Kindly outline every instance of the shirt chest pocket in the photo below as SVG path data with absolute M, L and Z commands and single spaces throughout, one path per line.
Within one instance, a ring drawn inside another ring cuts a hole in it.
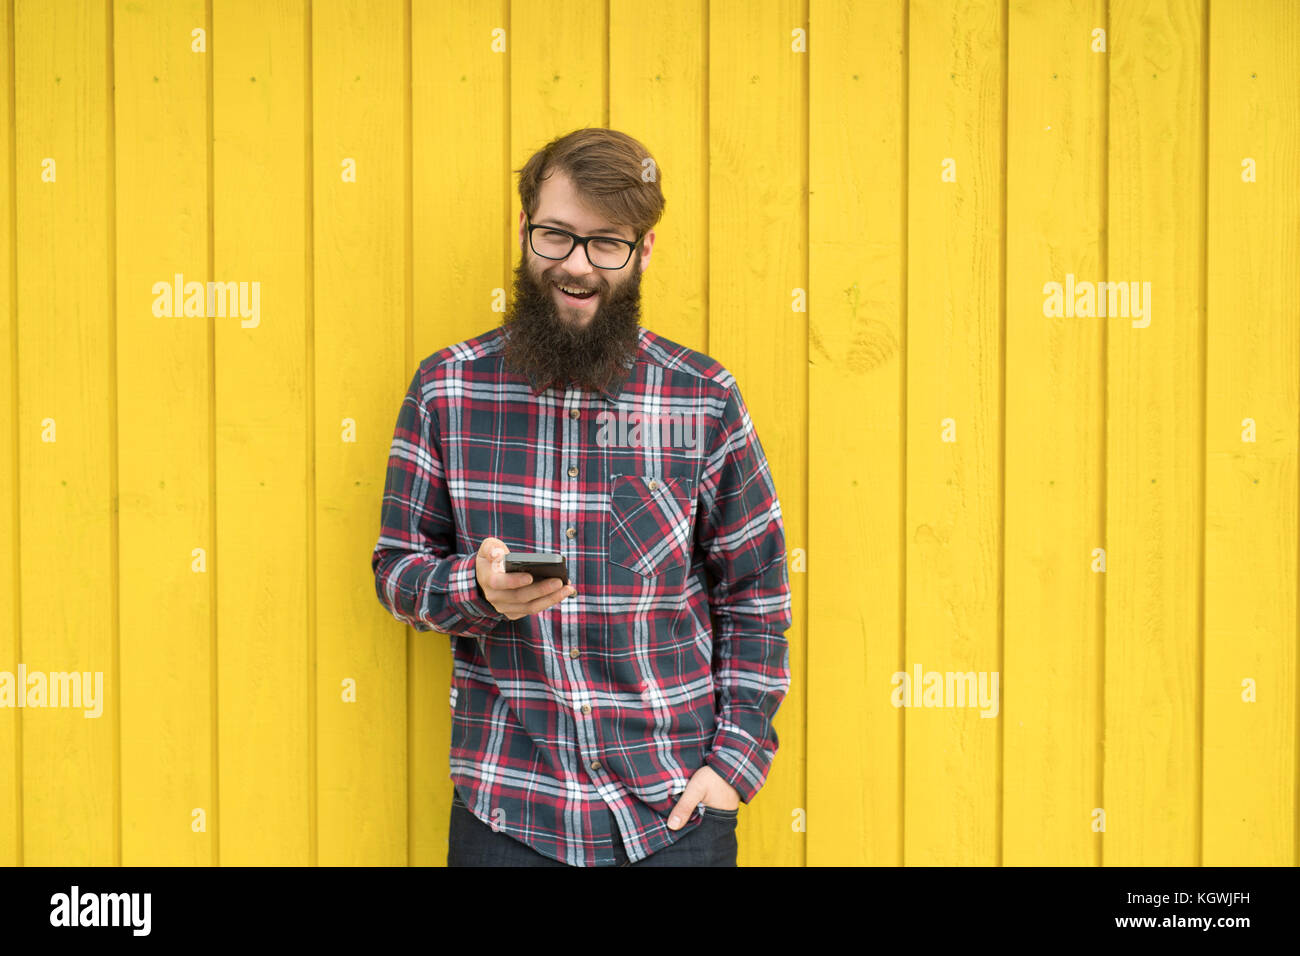
M 691 555 L 692 520 L 695 504 L 693 479 L 675 476 L 613 475 L 610 479 L 610 512 L 607 546 L 609 561 L 643 576 L 650 577 L 688 565 Z

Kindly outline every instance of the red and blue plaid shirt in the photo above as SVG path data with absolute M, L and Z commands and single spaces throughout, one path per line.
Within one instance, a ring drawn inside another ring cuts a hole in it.
M 379 538 L 372 559 L 377 595 L 390 614 L 416 629 L 452 635 L 453 664 L 450 778 L 476 817 L 554 859 L 583 867 L 614 862 L 611 814 L 630 862 L 643 859 L 701 824 L 698 810 L 679 831 L 669 830 L 666 819 L 693 774 L 707 763 L 749 803 L 764 783 L 779 742 L 772 722 L 790 684 L 787 631 L 792 619 L 782 516 L 769 467 L 734 377 L 718 362 L 639 327 L 637 354 L 625 383 L 606 392 L 539 387 L 503 366 L 504 327 L 440 350 L 420 363 L 399 410 L 388 462 Z M 575 595 L 539 613 L 510 621 L 486 601 L 476 580 L 476 554 L 487 536 L 500 538 L 511 551 L 558 552 L 565 557 Z

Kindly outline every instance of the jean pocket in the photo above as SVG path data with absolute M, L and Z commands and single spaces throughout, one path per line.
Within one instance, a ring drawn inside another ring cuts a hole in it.
M 648 577 L 686 566 L 690 558 L 692 517 L 694 508 L 694 480 L 678 476 L 628 475 L 613 475 L 610 479 L 610 521 L 607 540 L 608 558 L 611 563 Z
M 701 815 L 706 819 L 711 817 L 728 820 L 738 820 L 739 808 L 731 809 L 723 809 L 700 805 Z

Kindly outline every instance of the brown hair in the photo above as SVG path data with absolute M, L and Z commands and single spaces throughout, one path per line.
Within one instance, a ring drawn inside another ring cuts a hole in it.
M 530 219 L 536 214 L 541 182 L 559 169 L 566 173 L 583 199 L 615 226 L 630 225 L 635 235 L 644 235 L 660 220 L 666 201 L 660 185 L 660 168 L 640 142 L 620 131 L 605 128 L 589 127 L 573 131 L 551 141 L 535 153 L 520 170 L 518 189 L 522 208 Z

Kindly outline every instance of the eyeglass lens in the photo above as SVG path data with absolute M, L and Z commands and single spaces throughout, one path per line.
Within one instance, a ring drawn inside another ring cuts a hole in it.
M 621 268 L 630 256 L 631 250 L 628 245 L 618 241 L 596 238 L 592 238 L 586 243 L 587 255 L 592 265 L 603 268 Z M 544 229 L 534 229 L 530 235 L 534 252 L 543 257 L 555 259 L 565 259 L 570 254 L 575 240 L 566 233 Z

